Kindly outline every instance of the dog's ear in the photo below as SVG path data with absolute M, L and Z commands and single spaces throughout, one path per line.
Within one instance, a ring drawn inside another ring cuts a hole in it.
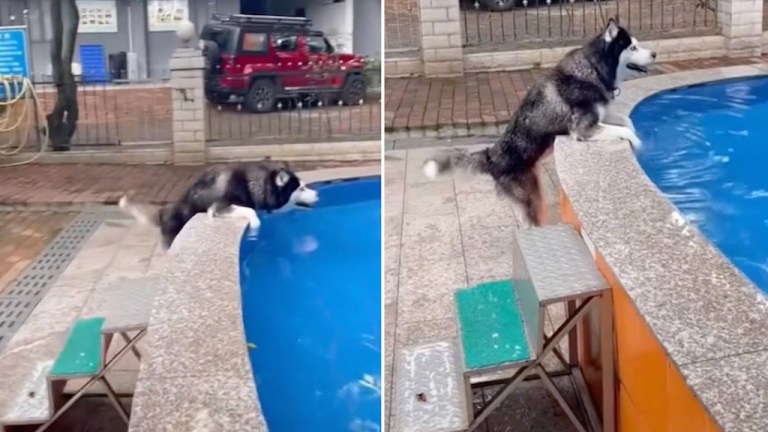
M 283 187 L 290 181 L 291 177 L 290 173 L 288 172 L 284 169 L 279 169 L 275 177 L 275 183 L 278 187 L 282 188 Z
M 617 17 L 611 17 L 609 19 L 603 36 L 606 43 L 610 43 L 615 39 L 619 32 L 619 26 Z

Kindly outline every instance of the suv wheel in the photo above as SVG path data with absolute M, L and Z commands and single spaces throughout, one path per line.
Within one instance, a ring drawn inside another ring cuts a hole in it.
M 346 105 L 356 105 L 360 104 L 360 101 L 364 101 L 367 93 L 367 84 L 365 78 L 360 75 L 350 75 L 346 80 L 341 93 L 341 101 Z
M 277 88 L 274 82 L 269 79 L 258 79 L 252 83 L 249 90 L 244 99 L 244 106 L 250 111 L 256 113 L 265 113 L 272 112 L 275 108 L 277 100 Z

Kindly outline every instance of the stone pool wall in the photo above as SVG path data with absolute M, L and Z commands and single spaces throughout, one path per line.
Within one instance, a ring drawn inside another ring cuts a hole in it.
M 611 286 L 614 305 L 614 327 L 616 353 L 618 432 L 666 431 L 671 432 L 693 431 L 698 432 L 713 432 L 721 430 L 702 403 L 687 384 L 678 367 L 669 358 L 664 348 L 636 307 L 632 299 L 599 252 L 595 251 L 595 259 L 599 269 Z M 597 401 L 596 406 L 601 406 L 602 369 L 599 355 L 592 354 L 600 352 L 599 325 L 591 326 L 591 322 L 599 322 L 599 311 L 594 311 L 587 325 L 581 328 L 584 344 L 580 350 L 580 359 L 591 396 Z M 561 217 L 563 222 L 570 223 L 581 231 L 581 225 L 566 194 L 561 191 Z
M 768 430 L 768 410 L 764 401 L 768 384 L 768 337 L 768 299 L 706 239 L 686 221 L 643 172 L 628 144 L 622 141 L 578 142 L 566 137 L 558 137 L 555 147 L 556 168 L 561 185 L 562 219 L 577 226 L 591 249 L 601 270 L 611 283 L 614 300 L 618 401 L 618 430 L 622 432 L 646 431 L 693 432 L 760 432 Z M 766 64 L 678 73 L 642 79 L 626 83 L 612 109 L 627 116 L 636 104 L 653 93 L 672 88 L 718 80 L 768 74 Z M 600 400 L 598 327 L 599 315 L 591 314 L 590 324 L 580 327 L 587 341 L 580 349 L 587 380 L 594 398 Z
M 218 218 L 210 222 L 206 214 L 200 214 L 190 220 L 176 239 L 168 255 L 168 264 L 164 271 L 159 293 L 152 310 L 147 339 L 147 348 L 137 381 L 129 432 L 180 431 L 234 431 L 267 432 L 268 428 L 262 412 L 248 355 L 242 318 L 240 275 L 240 244 L 248 222 L 239 218 Z M 298 174 L 306 183 L 380 175 L 380 165 L 318 170 Z

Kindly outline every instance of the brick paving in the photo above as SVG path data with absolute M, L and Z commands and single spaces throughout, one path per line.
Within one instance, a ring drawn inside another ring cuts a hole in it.
M 0 213 L 0 293 L 39 255 L 48 243 L 63 229 L 71 222 L 75 215 L 74 213 L 28 212 L 12 212 Z
M 385 93 L 385 132 L 429 129 L 433 130 L 445 127 L 463 127 L 504 124 L 508 122 L 530 86 L 538 80 L 548 69 L 534 69 L 520 71 L 477 73 L 466 74 L 462 77 L 429 79 L 424 77 L 394 78 L 386 78 Z M 652 74 L 659 74 L 699 69 L 760 63 L 768 63 L 768 54 L 761 57 L 747 58 L 714 58 L 660 63 L 654 67 Z
M 148 165 L 75 165 L 65 164 L 59 165 L 47 164 L 45 165 L 29 165 L 0 169 L 0 206 L 15 208 L 49 208 L 54 209 L 70 205 L 88 205 L 115 204 L 123 194 L 128 193 L 138 202 L 164 204 L 178 199 L 204 167 L 194 166 Z M 328 161 L 316 162 L 290 162 L 291 168 L 298 171 L 337 167 L 349 167 L 359 165 L 369 165 L 371 162 L 340 162 Z

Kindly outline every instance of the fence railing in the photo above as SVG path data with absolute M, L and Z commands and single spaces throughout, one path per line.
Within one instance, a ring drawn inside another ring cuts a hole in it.
M 252 144 L 282 142 L 291 143 L 299 139 L 304 142 L 323 141 L 330 139 L 379 139 L 381 132 L 381 69 L 367 70 L 367 89 L 362 93 L 350 93 L 345 85 L 341 88 L 334 89 L 320 86 L 304 91 L 293 91 L 287 95 L 282 95 L 274 100 L 268 99 L 263 103 L 264 109 L 259 108 L 260 112 L 254 112 L 253 105 L 244 100 L 248 95 L 240 99 L 230 97 L 229 101 L 224 103 L 207 101 L 208 116 L 207 141 L 224 145 Z M 283 83 L 288 79 L 310 79 L 305 73 L 287 75 L 276 80 Z
M 307 142 L 330 139 L 379 139 L 381 128 L 381 70 L 379 61 L 371 58 L 371 66 L 366 72 L 366 83 L 361 96 L 350 96 L 349 92 L 321 87 L 278 99 L 272 112 L 260 114 L 249 112 L 236 98 L 230 103 L 208 103 L 207 141 L 224 144 L 250 144 L 262 142 Z M 76 131 L 71 143 L 73 147 L 133 145 L 169 145 L 173 139 L 173 112 L 171 82 L 151 82 L 78 83 L 78 99 L 79 117 Z M 42 144 L 41 135 L 36 132 L 46 125 L 46 118 L 37 118 L 30 103 L 26 110 L 34 124 L 29 127 L 18 127 L 12 131 L 0 134 L 0 142 L 24 143 L 27 150 L 39 149 Z M 50 81 L 34 83 L 43 113 L 51 113 L 56 101 L 56 90 L 54 85 Z M 14 106 L 4 107 L 0 114 L 3 124 L 12 124 L 24 110 L 24 101 Z M 319 78 L 305 76 L 304 80 Z
M 172 109 L 170 88 L 166 82 L 118 82 L 102 83 L 78 82 L 77 91 L 77 98 L 79 114 L 76 131 L 71 142 L 72 146 L 112 146 L 117 145 L 170 143 L 172 138 Z M 36 118 L 30 102 L 26 108 L 34 124 L 28 130 L 21 125 L 12 132 L 6 134 L 6 139 L 12 139 L 16 142 L 24 141 L 22 135 L 26 133 L 26 141 L 28 148 L 39 148 L 41 144 L 41 136 L 34 130 L 45 127 L 46 118 Z M 56 87 L 51 81 L 37 81 L 34 85 L 42 111 L 47 114 L 51 112 L 56 102 Z M 14 106 L 10 106 L 6 109 L 21 112 L 24 108 L 24 101 L 20 101 Z
M 520 49 L 576 43 L 592 37 L 600 31 L 609 17 L 618 15 L 622 24 L 633 32 L 638 38 L 687 36 L 692 35 L 713 34 L 717 31 L 716 0 L 497 0 L 461 0 L 464 44 L 469 50 L 482 51 L 499 48 L 506 44 L 511 49 Z
M 418 0 L 385 0 L 385 47 L 388 56 L 396 55 L 402 55 L 417 54 L 421 46 L 420 19 Z

